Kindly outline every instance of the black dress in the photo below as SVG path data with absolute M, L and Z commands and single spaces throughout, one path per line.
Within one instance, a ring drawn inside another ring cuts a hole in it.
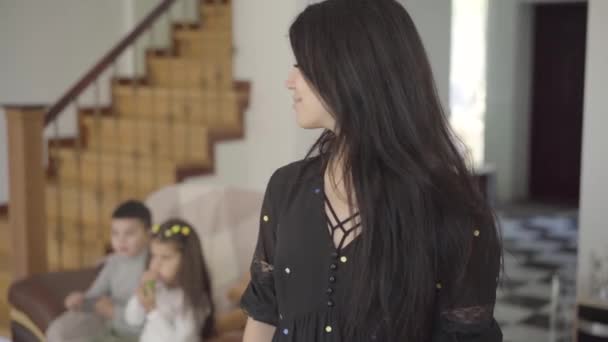
M 341 335 L 341 325 L 345 312 L 357 301 L 349 297 L 347 274 L 357 266 L 351 261 L 352 251 L 363 235 L 357 237 L 343 248 L 336 246 L 328 228 L 342 228 L 326 215 L 322 163 L 319 157 L 310 160 L 293 163 L 276 171 L 271 178 L 265 194 L 260 221 L 259 237 L 251 268 L 251 281 L 241 300 L 241 307 L 255 320 L 277 327 L 272 342 L 343 342 Z M 496 274 L 488 274 L 490 295 L 475 305 L 467 303 L 465 307 L 453 307 L 443 303 L 453 302 L 439 298 L 437 319 L 433 325 L 432 342 L 502 342 L 502 334 L 492 315 L 495 300 Z M 357 341 L 386 341 L 381 331 L 373 331 L 365 336 L 358 337 Z M 438 293 L 441 286 L 438 282 Z

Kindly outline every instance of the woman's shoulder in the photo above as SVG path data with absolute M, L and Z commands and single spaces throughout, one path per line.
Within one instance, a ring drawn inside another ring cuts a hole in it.
M 278 168 L 271 177 L 269 184 L 273 185 L 273 186 L 281 184 L 283 185 L 288 184 L 294 184 L 319 180 L 322 173 L 322 158 L 319 156 L 315 156 L 299 160 Z

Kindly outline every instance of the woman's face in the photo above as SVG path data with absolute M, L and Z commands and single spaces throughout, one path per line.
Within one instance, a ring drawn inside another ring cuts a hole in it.
M 333 131 L 335 126 L 335 120 L 325 107 L 321 99 L 309 84 L 298 67 L 294 66 L 290 72 L 285 86 L 292 91 L 293 101 L 293 107 L 296 113 L 296 120 L 299 126 L 306 129 L 325 128 Z

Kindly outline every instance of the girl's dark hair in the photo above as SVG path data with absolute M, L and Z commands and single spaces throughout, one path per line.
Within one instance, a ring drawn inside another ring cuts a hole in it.
M 339 158 L 344 164 L 344 174 L 335 176 L 345 178 L 347 197 L 353 206 L 354 200 L 361 215 L 363 235 L 354 255 L 358 271 L 353 276 L 352 298 L 357 298 L 357 303 L 348 309 L 344 330 L 348 341 L 362 333 L 370 333 L 379 328 L 387 332 L 389 341 L 428 341 L 440 298 L 435 285 L 440 281 L 450 305 L 473 305 L 483 300 L 492 301 L 496 286 L 476 286 L 458 295 L 459 284 L 475 284 L 484 273 L 496 275 L 500 267 L 501 249 L 494 214 L 476 186 L 458 149 L 439 100 L 427 56 L 419 35 L 407 11 L 395 0 L 329 0 L 307 7 L 296 19 L 288 32 L 298 68 L 336 120 L 335 130 L 325 131 L 312 147 L 307 156 L 320 155 L 326 168 L 331 161 Z M 472 237 L 473 227 L 482 231 L 476 240 Z
M 178 285 L 184 292 L 185 297 L 184 300 L 190 307 L 196 315 L 201 315 L 210 312 L 204 323 L 201 333 L 202 338 L 208 338 L 212 337 L 216 334 L 214 317 L 215 313 L 210 279 L 208 270 L 205 262 L 200 240 L 193 226 L 184 220 L 172 218 L 166 221 L 160 225 L 152 227 L 152 239 L 165 243 L 167 242 L 175 245 L 182 255 L 180 267 L 178 271 L 177 278 Z

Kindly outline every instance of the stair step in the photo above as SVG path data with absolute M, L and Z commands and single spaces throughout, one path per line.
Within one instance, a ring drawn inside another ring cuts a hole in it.
M 59 218 L 65 219 L 71 222 L 79 222 L 79 217 L 86 218 L 87 222 L 103 222 L 102 220 L 109 218 L 116 207 L 121 203 L 129 199 L 137 198 L 142 199 L 129 193 L 123 193 L 119 194 L 115 189 L 104 189 L 98 192 L 87 188 L 78 188 L 74 186 L 66 184 L 59 184 L 55 182 L 47 182 L 46 189 L 46 208 L 48 220 L 59 220 Z
M 184 58 L 180 56 L 165 56 L 147 55 L 147 75 L 149 80 L 152 85 L 168 87 L 214 89 L 230 89 L 233 82 L 232 59 L 230 54 L 222 53 L 220 49 L 217 57 L 212 59 Z M 230 52 L 230 48 L 228 48 L 228 53 Z
M 178 29 L 174 31 L 174 40 L 179 58 L 194 59 L 208 63 L 215 64 L 222 61 L 232 61 L 233 54 L 232 33 L 230 29 L 219 31 L 210 30 L 206 28 L 197 30 L 187 29 Z
M 201 7 L 201 16 L 203 23 L 203 28 L 210 31 L 227 30 L 232 29 L 232 6 L 231 1 L 226 1 L 225 4 L 222 0 L 222 3 L 218 2 L 212 3 L 204 3 Z
M 130 85 L 114 84 L 113 89 L 114 109 L 120 117 L 137 117 L 156 120 L 171 123 L 199 124 L 207 126 L 212 131 L 229 129 L 241 125 L 241 117 L 243 108 L 249 93 L 249 89 L 235 90 L 204 91 L 200 89 L 183 89 L 149 86 L 140 86 L 134 87 Z
M 63 240 L 60 244 L 56 239 L 50 238 L 47 247 L 47 252 L 50 271 L 66 270 L 71 269 L 77 269 L 96 265 L 104 257 L 106 245 L 109 243 L 109 239 L 92 241 L 76 242 L 69 240 Z M 106 230 L 111 229 L 107 226 Z
M 177 164 L 158 158 L 154 160 L 148 157 L 136 159 L 129 155 L 106 152 L 99 154 L 95 152 L 83 151 L 78 156 L 75 149 L 62 148 L 52 152 L 54 156 L 60 160 L 59 167 L 57 171 L 61 184 L 74 186 L 76 188 L 81 187 L 92 190 L 97 189 L 113 190 L 118 192 L 120 187 L 123 192 L 132 196 L 142 198 L 154 191 L 176 182 L 177 178 Z
M 114 153 L 129 155 L 128 163 L 133 160 L 132 156 L 138 156 L 141 164 L 157 167 L 159 160 L 181 164 L 200 164 L 209 165 L 211 161 L 209 153 L 209 138 L 207 126 L 192 123 L 188 124 L 182 122 L 171 124 L 166 122 L 150 120 L 140 120 L 132 118 L 114 117 L 98 117 L 88 116 L 81 119 L 86 131 L 87 151 L 94 152 L 101 151 L 101 154 Z

